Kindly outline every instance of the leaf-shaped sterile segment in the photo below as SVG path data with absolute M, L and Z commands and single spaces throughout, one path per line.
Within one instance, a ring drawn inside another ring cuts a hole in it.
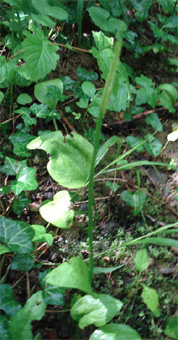
M 108 151 L 109 149 L 109 147 L 113 146 L 115 143 L 119 141 L 121 144 L 121 140 L 120 138 L 116 136 L 113 136 L 107 140 L 101 147 L 98 151 L 97 153 L 95 165 L 96 167 L 97 165 L 104 157 Z
M 56 52 L 59 49 L 57 45 L 53 45 L 49 43 L 48 39 L 43 35 L 42 31 L 39 30 L 35 30 L 34 35 L 26 31 L 25 33 L 26 37 L 22 44 L 23 48 L 26 51 L 22 55 L 22 57 L 25 61 L 25 65 L 21 67 L 18 71 L 24 77 L 33 81 L 37 81 L 44 78 L 50 71 L 56 68 L 57 61 L 59 57 Z
M 109 295 L 103 294 L 99 294 L 96 298 L 91 295 L 86 295 L 78 300 L 73 306 L 71 310 L 71 315 L 73 319 L 79 321 L 79 326 L 82 330 L 83 329 L 87 326 L 93 324 L 98 327 L 98 326 L 102 326 L 106 324 L 108 322 L 119 312 L 122 307 L 123 303 L 120 300 L 116 299 Z
M 90 336 L 89 340 L 141 340 L 141 338 L 140 336 L 134 329 L 127 325 L 123 324 L 110 323 L 110 324 L 104 326 L 94 331 L 94 333 Z
M 47 97 L 47 96 L 49 89 L 49 88 L 47 87 L 52 86 L 56 87 L 59 91 L 59 97 L 63 92 L 63 84 L 61 80 L 59 79 L 53 79 L 43 82 L 39 83 L 35 85 L 34 92 L 35 96 L 38 100 L 40 102 L 43 104 L 47 104 L 50 109 L 55 109 L 58 101 L 61 98 L 53 98 Z
M 9 323 L 9 330 L 10 338 L 11 340 L 22 339 L 26 339 L 30 340 L 33 339 L 32 333 L 31 330 L 31 322 L 34 320 L 39 320 L 44 316 L 46 308 L 46 304 L 44 302 L 43 298 L 42 291 L 38 291 L 38 292 L 32 295 L 30 299 L 28 299 L 24 307 L 17 312 L 10 320 Z
M 51 223 L 57 227 L 65 229 L 69 228 L 72 224 L 73 222 L 74 212 L 73 210 L 69 210 L 71 205 L 70 196 L 68 192 L 68 191 L 63 190 L 54 195 L 53 200 L 53 201 L 47 203 L 41 206 L 39 211 L 41 215 L 46 221 Z
M 138 251 L 134 260 L 134 263 L 136 268 L 140 273 L 144 271 L 149 265 L 148 256 L 146 250 L 147 249 L 142 249 Z
M 158 295 L 155 289 L 150 288 L 146 286 L 144 286 L 144 288 L 141 297 L 142 295 L 143 300 L 147 307 L 149 309 L 154 313 L 156 313 L 158 309 L 159 302 Z
M 47 233 L 46 232 L 46 228 L 40 225 L 31 225 L 31 226 L 35 232 L 35 236 L 34 236 L 32 241 L 35 242 L 45 242 L 49 245 L 51 246 L 53 242 L 53 236 L 51 234 Z
M 87 265 L 85 263 L 81 258 L 75 257 L 76 258 L 71 258 L 69 263 L 65 262 L 60 265 L 49 273 L 45 278 L 46 283 L 54 286 L 68 288 L 73 288 L 78 289 L 85 292 L 85 293 L 92 294 L 93 292 L 92 288 L 89 282 L 89 277 Z
M 47 166 L 48 171 L 51 177 L 61 185 L 71 189 L 75 189 L 81 187 L 85 185 L 89 176 L 93 148 L 92 144 L 79 134 L 73 133 L 72 135 L 68 135 L 64 141 L 64 137 L 60 131 L 56 131 L 40 136 L 26 146 L 30 149 L 42 149 L 51 154 L 50 160 Z
M 17 312 L 21 307 L 21 306 L 18 302 L 14 300 L 14 293 L 12 288 L 10 284 L 0 284 L 0 308 L 2 311 L 3 309 L 6 314 L 11 316 Z
M 175 339 L 178 340 L 178 315 L 176 315 L 176 316 L 168 318 L 166 325 L 166 327 L 164 331 L 164 334 L 171 338 L 171 339 Z
M 16 178 L 17 178 L 17 181 L 15 182 L 11 182 L 14 184 L 11 184 L 11 188 L 16 195 L 19 195 L 23 190 L 27 191 L 28 190 L 33 190 L 37 189 L 38 185 L 38 184 L 35 178 L 36 169 L 28 167 L 25 167 L 19 171 Z
M 3 216 L 1 217 L 0 218 L 0 242 L 7 245 L 8 249 L 12 252 L 26 254 L 24 253 L 29 253 L 33 251 L 33 247 L 32 240 L 34 236 L 34 231 L 31 227 L 30 225 L 25 222 L 19 221 L 13 221 L 8 219 Z

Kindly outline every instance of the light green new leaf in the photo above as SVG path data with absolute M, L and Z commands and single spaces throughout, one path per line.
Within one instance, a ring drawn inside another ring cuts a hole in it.
M 16 301 L 15 301 L 14 297 L 14 293 L 12 288 L 10 284 L 0 284 L 0 309 L 4 311 L 7 315 L 11 316 L 17 312 L 21 307 L 21 305 Z
M 89 277 L 87 265 L 85 263 L 81 258 L 76 257 L 70 259 L 69 263 L 65 262 L 60 265 L 49 273 L 45 278 L 46 283 L 54 286 L 68 288 L 73 288 L 78 289 L 86 293 L 90 294 L 94 293 L 93 292 L 92 288 L 89 282 Z
M 151 126 L 156 130 L 160 132 L 164 131 L 163 130 L 162 124 L 159 118 L 157 113 L 151 113 L 146 117 L 145 121 L 147 124 Z
M 164 334 L 168 336 L 169 338 L 173 339 L 178 340 L 178 315 L 176 315 L 176 316 L 168 318 L 166 325 L 166 327 L 164 331 Z
M 79 134 L 75 133 L 66 136 L 64 141 L 64 137 L 60 131 L 52 132 L 41 136 L 32 141 L 27 147 L 30 149 L 36 149 L 36 148 L 45 150 L 47 153 L 51 154 L 50 160 L 47 166 L 48 171 L 51 177 L 61 185 L 71 189 L 75 189 L 84 186 L 89 176 L 93 148 L 92 144 Z
M 34 90 L 35 98 L 36 96 L 37 100 L 43 104 L 47 104 L 47 106 L 51 109 L 55 109 L 59 98 L 51 98 L 47 96 L 49 89 L 48 87 L 51 86 L 55 86 L 59 91 L 59 97 L 63 92 L 63 84 L 61 80 L 59 79 L 53 79 L 51 80 L 50 80 L 36 84 Z
M 0 244 L 0 255 L 2 255 L 2 254 L 11 252 L 9 248 L 4 246 L 5 245 Z
M 26 339 L 31 340 L 34 338 L 33 337 L 31 329 L 31 322 L 35 320 L 39 320 L 45 315 L 46 305 L 44 302 L 43 297 L 43 293 L 42 291 L 38 291 L 38 292 L 32 295 L 27 301 L 24 307 L 21 309 L 10 319 L 9 324 L 9 330 L 10 338 L 11 340 L 22 339 Z
M 27 38 L 22 42 L 22 46 L 25 51 L 22 55 L 22 57 L 25 61 L 25 65 L 24 65 L 17 71 L 21 74 L 26 78 L 36 82 L 40 79 L 42 79 L 51 71 L 55 69 L 57 64 L 57 60 L 59 59 L 59 55 L 56 53 L 59 49 L 57 45 L 53 45 L 49 43 L 48 39 L 44 36 L 41 30 L 36 30 L 33 35 L 27 31 L 24 33 Z M 41 7 L 44 9 L 44 6 Z
M 136 268 L 140 273 L 144 271 L 147 267 L 148 269 L 149 264 L 148 257 L 146 250 L 147 249 L 142 249 L 138 251 L 134 260 L 134 263 Z
M 89 340 L 141 340 L 141 338 L 139 334 L 133 329 L 130 326 L 123 324 L 110 323 L 94 331 L 94 333 L 90 336 Z
M 90 295 L 86 295 L 78 300 L 72 307 L 71 311 L 71 315 L 73 319 L 79 321 L 79 326 L 82 330 L 83 329 L 87 326 L 93 324 L 98 327 L 104 325 L 112 319 L 119 312 L 122 307 L 123 303 L 120 300 L 116 299 L 109 295 L 103 294 L 98 294 L 96 298 Z
M 107 37 L 104 33 L 100 31 L 101 32 L 97 32 L 93 31 L 92 33 L 94 40 L 96 46 L 99 51 L 106 50 L 104 49 L 111 48 L 112 46 L 112 42 L 111 38 Z
M 40 225 L 31 225 L 31 226 L 35 232 L 35 234 L 32 241 L 35 242 L 45 242 L 50 246 L 52 245 L 53 241 L 53 236 L 51 234 L 47 233 L 46 232 L 46 228 Z
M 12 252 L 19 253 L 23 254 L 32 252 L 34 250 L 33 247 L 32 240 L 34 236 L 34 232 L 30 225 L 25 222 L 20 221 L 16 221 L 10 220 L 3 216 L 1 217 L 0 218 L 0 242 L 7 245 L 8 249 Z
M 154 313 L 156 313 L 158 308 L 159 302 L 158 295 L 155 289 L 150 288 L 146 286 L 144 286 L 144 288 L 141 297 L 142 295 L 143 300 L 147 307 L 149 309 Z
M 27 167 L 25 167 L 18 172 L 17 177 L 16 176 L 17 181 L 13 181 L 11 185 L 11 188 L 16 195 L 19 195 L 22 191 L 33 190 L 37 189 L 38 185 L 38 184 L 35 178 L 36 169 Z
M 39 211 L 41 215 L 46 221 L 51 223 L 57 227 L 64 229 L 68 228 L 72 225 L 74 216 L 74 212 L 73 210 L 69 210 L 71 205 L 70 196 L 68 192 L 63 190 L 54 195 L 53 200 L 41 206 Z

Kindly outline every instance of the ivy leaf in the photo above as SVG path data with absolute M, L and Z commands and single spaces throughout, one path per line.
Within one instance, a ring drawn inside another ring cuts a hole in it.
M 0 172 L 4 173 L 9 176 L 15 176 L 20 170 L 21 169 L 27 166 L 27 160 L 19 161 L 16 160 L 12 158 L 6 156 L 5 158 L 5 162 L 3 166 L 1 167 L 0 168 Z
M 20 309 L 17 313 L 13 315 L 9 322 L 9 329 L 10 339 L 12 340 L 21 339 L 25 339 L 32 340 L 33 338 L 31 330 L 31 322 L 35 320 L 39 320 L 45 315 L 46 305 L 44 302 L 43 298 L 42 291 L 38 291 L 38 292 L 32 295 L 27 301 L 24 307 Z
M 34 259 L 35 258 L 33 254 L 15 254 L 13 258 L 13 260 L 11 264 L 11 269 L 14 270 L 21 270 L 25 272 L 27 272 L 32 268 L 33 268 L 35 264 Z
M 88 10 L 89 14 L 96 25 L 99 26 L 100 29 L 103 30 L 114 33 L 122 27 L 122 30 L 125 31 L 127 30 L 127 26 L 126 23 L 121 20 L 112 17 L 110 18 L 110 13 L 106 10 L 100 7 L 90 7 Z
M 44 279 L 49 272 L 51 272 L 51 270 L 50 268 L 42 272 L 40 272 L 39 276 L 39 280 L 40 284 L 43 289 L 43 294 L 44 302 L 47 304 L 62 306 L 64 305 L 64 294 L 65 290 L 62 288 L 55 287 L 54 285 L 50 285 L 45 283 Z
M 22 46 L 25 51 L 22 55 L 22 57 L 25 61 L 25 65 L 20 68 L 20 73 L 26 78 L 36 82 L 40 79 L 42 79 L 50 72 L 55 69 L 57 64 L 57 60 L 59 59 L 59 55 L 56 53 L 59 49 L 57 45 L 50 45 L 48 40 L 43 34 L 41 30 L 35 30 L 33 35 L 29 32 L 25 31 L 26 39 L 22 42 Z M 43 10 L 45 5 L 42 5 Z
M 87 326 L 93 324 L 98 327 L 98 326 L 102 326 L 106 324 L 108 322 L 119 312 L 122 307 L 123 303 L 119 300 L 114 298 L 111 296 L 104 294 L 98 294 L 96 298 L 90 295 L 86 295 L 78 300 L 72 307 L 71 311 L 71 315 L 73 319 L 79 321 L 79 326 L 82 330 L 83 329 Z
M 1 217 L 0 218 L 0 242 L 7 245 L 8 249 L 12 252 L 24 254 L 32 252 L 34 250 L 33 247 L 32 240 L 34 236 L 34 231 L 29 224 L 25 223 L 27 222 L 9 220 L 3 216 Z
M 21 307 L 21 306 L 18 302 L 14 300 L 14 293 L 12 288 L 10 284 L 0 284 L 0 309 L 5 311 L 4 312 L 8 315 L 11 316 L 17 312 Z
M 18 215 L 21 215 L 22 214 L 22 210 L 32 201 L 27 197 L 26 196 L 24 192 L 22 192 L 18 197 L 13 200 L 13 212 Z
M 71 189 L 75 189 L 85 185 L 87 180 L 89 176 L 91 160 L 93 150 L 93 146 L 83 137 L 76 133 L 74 133 L 71 135 L 67 135 L 64 141 L 64 137 L 60 131 L 52 132 L 41 136 L 37 138 L 28 145 L 28 149 L 42 149 L 51 154 L 50 160 L 47 166 L 49 173 L 53 179 L 57 181 L 61 185 Z
M 43 104 L 37 105 L 39 104 L 34 103 L 36 104 L 33 104 L 30 108 L 32 112 L 32 113 L 36 115 L 36 117 L 41 118 L 47 118 L 50 112 L 50 111 L 47 105 Z
M 94 331 L 94 333 L 90 336 L 89 340 L 133 340 L 141 340 L 141 338 L 139 334 L 132 328 L 130 326 L 123 324 L 110 323 L 110 324 L 105 325 Z
M 147 134 L 145 137 L 145 139 L 148 141 L 143 145 L 145 145 L 145 149 L 153 156 L 158 156 L 160 153 L 162 148 L 162 144 L 157 140 L 150 134 Z
M 47 203 L 48 204 L 43 204 L 40 208 L 40 213 L 43 218 L 47 221 L 60 228 L 64 229 L 68 228 L 72 225 L 74 216 L 74 212 L 73 210 L 69 210 L 71 204 L 69 192 L 67 191 L 62 190 L 54 195 L 53 199 L 54 200 Z
M 149 266 L 148 256 L 146 250 L 147 249 L 142 249 L 138 251 L 134 260 L 134 263 L 137 270 L 141 273 Z
M 81 258 L 75 257 L 70 259 L 69 263 L 65 262 L 61 264 L 56 268 L 51 271 L 44 279 L 47 284 L 49 284 L 53 285 L 57 287 L 73 288 L 78 289 L 85 292 L 85 293 L 92 294 L 93 292 L 92 288 L 89 282 L 89 277 L 87 265 L 85 263 Z
M 79 79 L 79 80 L 84 81 L 96 81 L 98 78 L 98 74 L 95 72 L 90 72 L 85 69 L 86 68 L 78 67 L 77 70 L 77 75 Z
M 157 113 L 152 113 L 148 114 L 145 120 L 146 123 L 151 126 L 156 130 L 160 132 L 162 132 L 163 131 L 162 124 L 159 118 Z
M 17 155 L 23 157 L 27 157 L 29 153 L 26 147 L 27 144 L 34 139 L 34 136 L 31 135 L 27 133 L 25 135 L 25 133 L 21 131 L 22 132 L 17 132 L 17 133 L 9 137 L 9 139 L 12 143 L 14 145 L 14 149 L 13 152 Z
M 130 136 L 129 135 L 126 139 L 126 143 L 132 148 L 133 148 L 137 145 L 139 145 L 142 141 L 143 143 L 143 139 L 138 137 Z M 144 146 L 143 144 L 139 146 L 138 147 L 136 150 L 136 151 L 140 152 L 144 150 Z
M 38 184 L 35 178 L 36 169 L 35 168 L 25 167 L 18 172 L 17 177 L 16 176 L 17 182 L 13 181 L 11 185 L 11 188 L 16 195 L 19 195 L 22 191 L 33 190 L 37 189 L 38 185 Z

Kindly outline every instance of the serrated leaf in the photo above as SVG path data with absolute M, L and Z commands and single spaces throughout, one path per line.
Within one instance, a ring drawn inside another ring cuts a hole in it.
M 87 180 L 89 176 L 93 146 L 83 137 L 78 134 L 74 133 L 71 135 L 67 135 L 64 141 L 64 137 L 60 131 L 52 132 L 41 136 L 37 138 L 28 145 L 28 149 L 42 149 L 51 154 L 50 160 L 47 166 L 48 171 L 52 178 L 57 181 L 61 185 L 71 189 L 75 189 L 85 185 Z
M 127 325 L 123 324 L 110 323 L 110 324 L 105 325 L 94 331 L 94 333 L 90 336 L 89 340 L 141 340 L 141 338 L 140 336 L 134 329 Z
M 34 236 L 32 241 L 35 242 L 46 242 L 50 247 L 53 243 L 53 238 L 52 234 L 46 233 L 46 228 L 40 225 L 31 225 L 31 226 L 35 232 L 35 236 Z
M 13 258 L 13 260 L 11 264 L 11 269 L 14 270 L 21 270 L 25 272 L 27 272 L 32 268 L 33 268 L 35 264 L 34 260 L 35 256 L 31 254 L 15 254 Z
M 178 315 L 176 315 L 176 316 L 168 318 L 164 332 L 164 334 L 171 338 L 172 339 L 178 340 Z
M 33 190 L 37 189 L 38 185 L 38 184 L 35 178 L 36 169 L 34 168 L 25 167 L 19 171 L 16 178 L 18 180 L 15 182 L 13 181 L 11 185 L 11 188 L 16 195 L 19 195 L 22 191 Z
M 26 222 L 9 220 L 3 216 L 1 217 L 0 218 L 0 242 L 7 245 L 7 246 L 11 252 L 19 253 L 23 254 L 32 252 L 34 250 L 33 247 L 32 240 L 34 236 L 34 232 L 32 228 Z
M 7 315 L 11 316 L 17 312 L 21 307 L 20 303 L 14 300 L 14 293 L 12 288 L 10 284 L 0 284 L 0 309 L 4 311 Z
M 146 123 L 151 126 L 156 130 L 160 132 L 162 132 L 163 131 L 162 124 L 159 118 L 157 113 L 151 113 L 148 115 L 147 116 L 145 120 Z
M 134 260 L 134 263 L 136 268 L 140 273 L 144 271 L 144 270 L 148 268 L 149 264 L 148 257 L 146 250 L 147 249 L 142 249 L 138 251 Z
M 22 55 L 22 57 L 25 61 L 25 65 L 21 67 L 20 71 L 25 78 L 29 79 L 36 82 L 40 79 L 42 79 L 50 72 L 56 68 L 57 62 L 59 56 L 56 52 L 58 51 L 59 47 L 56 45 L 49 44 L 48 40 L 43 34 L 41 30 L 35 30 L 34 35 L 26 31 L 25 33 L 26 39 L 22 42 L 22 46 L 25 51 Z M 44 6 L 41 7 L 44 9 Z
M 39 320 L 45 315 L 46 305 L 43 300 L 42 291 L 38 291 L 38 292 L 32 295 L 27 301 L 24 307 L 20 310 L 10 319 L 9 324 L 9 329 L 10 339 L 12 340 L 21 339 L 25 339 L 32 340 L 33 338 L 31 330 L 31 322 L 35 320 Z
M 90 295 L 86 295 L 78 300 L 72 307 L 71 311 L 71 315 L 73 319 L 79 321 L 79 326 L 82 330 L 83 329 L 87 326 L 93 324 L 98 327 L 104 325 L 112 319 L 119 312 L 122 307 L 123 303 L 119 300 L 114 298 L 111 296 L 104 294 L 98 294 L 96 298 Z
M 144 286 L 144 287 L 141 297 L 142 295 L 143 300 L 149 310 L 150 309 L 153 313 L 157 313 L 156 312 L 158 308 L 159 302 L 158 295 L 155 289 L 150 288 L 146 286 Z
M 34 92 L 35 96 L 38 100 L 40 102 L 43 104 L 47 104 L 47 106 L 51 109 L 55 109 L 58 101 L 60 99 L 60 95 L 62 95 L 63 91 L 63 84 L 61 80 L 59 79 L 54 79 L 39 83 L 35 85 Z M 55 87 L 58 92 L 59 90 L 59 96 L 51 98 L 50 95 L 48 98 L 47 94 L 49 93 L 50 88 L 48 87 L 52 86 Z
M 162 144 L 150 134 L 147 134 L 145 137 L 145 139 L 148 141 L 144 144 L 146 151 L 147 151 L 153 156 L 158 156 L 160 153 L 162 148 Z
M 71 204 L 69 192 L 67 191 L 62 190 L 54 195 L 53 200 L 54 201 L 49 202 L 48 200 L 48 203 L 41 206 L 39 211 L 41 215 L 47 222 L 51 223 L 57 227 L 64 229 L 68 228 L 72 225 L 74 216 L 74 211 L 69 209 Z
M 85 263 L 81 258 L 75 257 L 76 258 L 71 258 L 69 263 L 65 262 L 60 265 L 49 273 L 45 278 L 45 283 L 53 285 L 57 287 L 72 288 L 78 289 L 85 292 L 85 293 L 92 294 L 93 292 L 92 288 L 89 282 L 89 277 L 87 265 Z

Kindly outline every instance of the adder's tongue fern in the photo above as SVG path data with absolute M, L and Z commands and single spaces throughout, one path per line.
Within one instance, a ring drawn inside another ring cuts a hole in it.
M 99 113 L 99 115 L 96 126 L 96 133 L 95 137 L 94 148 L 91 164 L 89 182 L 89 199 L 88 204 L 89 220 L 88 227 L 89 245 L 90 249 L 89 268 L 89 272 L 90 284 L 92 281 L 92 277 L 94 264 L 93 257 L 93 238 L 92 234 L 93 226 L 93 212 L 92 208 L 94 200 L 93 190 L 94 186 L 93 183 L 94 175 L 94 171 L 96 156 L 99 144 L 99 138 L 103 120 L 107 107 L 108 102 L 110 97 L 114 82 L 118 64 L 118 61 L 120 57 L 122 44 L 122 24 L 121 27 L 120 32 L 118 35 L 118 40 L 116 41 L 114 54 L 113 58 L 106 81 L 105 85 L 101 99 Z

